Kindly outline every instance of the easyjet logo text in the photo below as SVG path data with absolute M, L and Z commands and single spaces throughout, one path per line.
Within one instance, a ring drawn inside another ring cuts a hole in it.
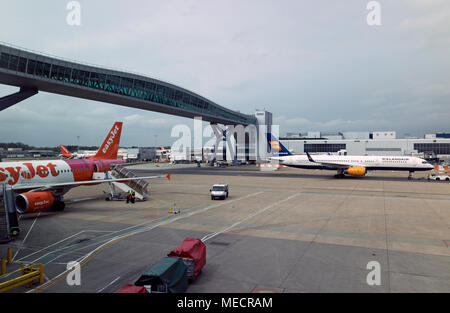
M 48 200 L 42 200 L 44 201 L 39 201 L 34 203 L 34 205 L 35 207 L 43 205 L 46 205 L 50 203 L 50 201 Z
M 20 166 L 0 168 L 0 183 L 5 181 L 8 179 L 7 183 L 10 185 L 15 185 L 18 181 L 20 176 L 25 179 L 33 179 L 36 175 L 42 178 L 44 178 L 50 175 L 54 177 L 58 176 L 60 174 L 56 170 L 56 165 L 50 162 L 46 165 L 37 165 L 35 169 L 32 163 L 22 163 L 24 167 Z
M 113 142 L 115 137 L 116 137 L 118 130 L 119 132 L 119 128 L 118 126 L 114 126 L 116 127 L 111 131 L 110 136 L 104 146 L 102 150 L 103 153 L 106 153 L 108 150 L 110 146 Z

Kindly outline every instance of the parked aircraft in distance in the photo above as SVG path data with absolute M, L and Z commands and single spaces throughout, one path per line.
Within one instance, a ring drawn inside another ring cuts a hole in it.
M 341 178 L 346 175 L 357 176 L 365 176 L 368 171 L 380 170 L 399 171 L 409 171 L 408 178 L 412 178 L 412 173 L 416 171 L 426 171 L 431 170 L 435 167 L 423 159 L 417 157 L 403 156 L 366 156 L 334 155 L 317 155 L 311 156 L 307 151 L 306 155 L 294 155 L 290 152 L 271 134 L 267 132 L 267 139 L 273 155 L 271 159 L 279 162 L 279 164 L 290 167 L 308 169 L 337 170 L 336 178 Z
M 92 158 L 97 153 L 71 153 L 65 146 L 61 144 L 60 147 L 61 152 L 60 157 L 62 157 L 64 159 L 75 159 Z

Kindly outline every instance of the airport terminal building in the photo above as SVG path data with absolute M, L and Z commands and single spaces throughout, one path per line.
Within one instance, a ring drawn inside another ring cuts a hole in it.
M 409 155 L 423 157 L 429 159 L 433 159 L 450 160 L 450 133 L 443 133 L 427 134 L 422 138 L 405 138 L 397 139 L 395 131 L 377 131 L 375 132 L 317 132 L 295 133 L 287 133 L 285 137 L 281 137 L 280 140 L 285 147 L 294 154 L 302 154 L 306 152 L 315 153 L 332 153 L 345 152 L 349 155 Z

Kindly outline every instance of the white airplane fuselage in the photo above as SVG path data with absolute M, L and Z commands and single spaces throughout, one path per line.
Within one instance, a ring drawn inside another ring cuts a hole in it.
M 280 164 L 291 167 L 310 169 L 322 169 L 335 170 L 340 168 L 357 167 L 365 168 L 367 171 L 376 170 L 409 171 L 409 172 L 420 171 L 428 171 L 435 167 L 423 159 L 417 157 L 399 156 L 353 156 L 331 155 L 313 155 L 313 162 L 308 159 L 307 155 L 288 155 L 290 156 L 272 157 L 272 160 L 277 160 Z

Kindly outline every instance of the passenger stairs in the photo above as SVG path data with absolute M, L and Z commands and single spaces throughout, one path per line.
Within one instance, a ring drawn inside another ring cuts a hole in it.
M 15 207 L 14 194 L 13 190 L 4 184 L 0 184 L 0 243 L 4 243 L 8 242 L 12 240 L 12 236 L 18 235 L 20 231 L 18 223 L 18 219 L 16 209 Z
M 143 179 L 135 179 L 137 180 L 132 180 L 124 182 L 114 182 L 110 183 L 111 193 L 112 197 L 115 198 L 114 196 L 117 195 L 116 188 L 120 189 L 122 191 L 126 194 L 130 190 L 135 192 L 136 199 L 141 200 L 147 200 L 148 188 L 149 183 Z M 123 178 L 132 178 L 139 177 L 131 171 L 119 165 L 115 165 L 112 169 L 110 173 L 111 178 L 116 178 L 114 179 Z

